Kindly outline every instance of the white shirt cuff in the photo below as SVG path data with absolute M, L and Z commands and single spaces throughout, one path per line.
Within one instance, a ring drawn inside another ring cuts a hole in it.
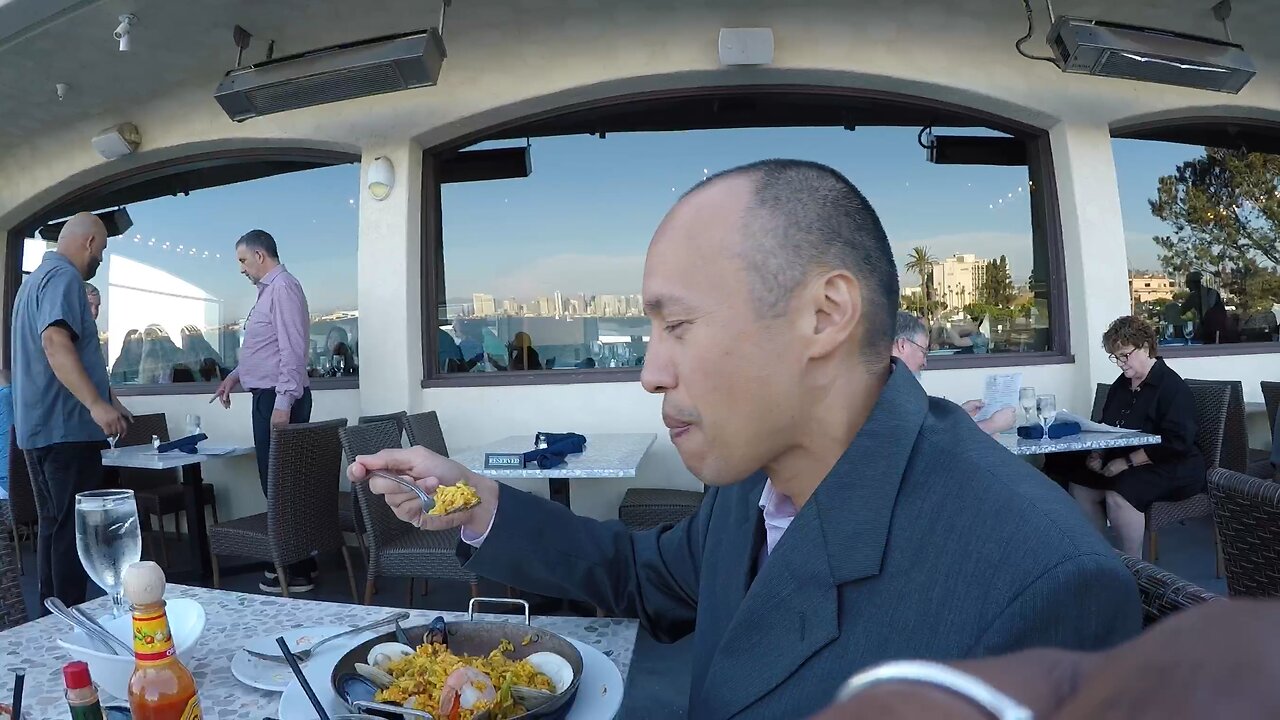
M 484 532 L 478 536 L 473 536 L 464 525 L 460 529 L 461 540 L 474 548 L 480 548 L 489 533 L 492 529 L 494 520 L 496 519 L 496 512 L 491 518 L 488 526 Z

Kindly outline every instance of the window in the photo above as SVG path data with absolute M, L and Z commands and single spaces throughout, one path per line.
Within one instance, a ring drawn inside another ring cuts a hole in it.
M 1160 330 L 1162 346 L 1174 352 L 1205 352 L 1215 345 L 1273 343 L 1277 340 L 1277 314 L 1280 310 L 1280 158 L 1280 132 L 1259 128 L 1230 133 L 1228 124 L 1195 124 L 1126 132 L 1113 141 L 1128 256 L 1132 312 L 1150 319 Z
M 1055 343 L 1049 280 L 1057 257 L 1051 257 L 1040 135 L 1025 133 L 1016 137 L 980 126 L 978 120 L 953 121 L 935 135 L 980 139 L 968 154 L 952 152 L 946 164 L 927 160 L 925 122 L 891 126 L 892 110 L 854 106 L 832 109 L 804 99 L 764 97 L 750 107 L 749 122 L 778 122 L 776 127 L 735 127 L 737 121 L 697 116 L 696 99 L 675 100 L 676 107 L 648 104 L 632 114 L 616 105 L 594 121 L 577 116 L 507 130 L 459 148 L 437 151 L 427 161 L 439 192 L 438 242 L 429 238 L 428 319 L 427 376 L 441 378 L 519 372 L 524 377 L 494 382 L 555 382 L 556 373 L 581 379 L 610 370 L 634 369 L 643 364 L 650 328 L 642 312 L 641 281 L 645 252 L 653 231 L 680 194 L 712 173 L 766 157 L 791 157 L 828 163 L 848 176 L 869 198 L 886 227 L 897 259 L 902 289 L 901 306 L 929 318 L 937 365 L 977 363 L 981 354 L 1052 353 L 1064 347 Z M 529 155 L 500 179 L 486 179 L 453 166 L 467 155 L 503 151 L 523 155 Z M 857 122 L 856 127 L 788 126 L 809 117 L 824 124 L 845 113 L 875 113 L 879 123 Z M 602 131 L 621 126 L 646 128 L 638 131 Z
M 104 262 L 91 282 L 101 295 L 98 323 L 103 351 L 113 386 L 120 388 L 190 382 L 216 382 L 237 366 L 244 324 L 258 291 L 240 272 L 234 245 L 237 239 L 250 229 L 261 228 L 275 236 L 281 260 L 306 291 L 311 318 L 308 372 L 314 378 L 356 377 L 360 365 L 356 277 L 358 165 L 344 164 L 264 177 L 194 191 L 184 195 L 157 197 L 126 204 L 134 225 L 121 236 L 110 239 Z M 22 259 L 24 274 L 38 266 L 48 242 L 27 238 Z

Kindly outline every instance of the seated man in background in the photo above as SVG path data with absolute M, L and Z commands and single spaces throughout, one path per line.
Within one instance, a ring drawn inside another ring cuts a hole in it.
M 896 314 L 895 337 L 892 349 L 892 356 L 900 359 L 918 379 L 927 365 L 927 358 L 929 337 L 923 322 L 912 313 L 900 310 Z M 993 435 L 1013 428 L 1016 423 L 1016 410 L 1012 406 L 999 409 L 989 417 L 977 422 L 978 427 L 988 434 Z M 971 418 L 976 418 L 986 405 L 981 399 L 965 401 L 961 406 Z
M 872 207 L 848 180 L 831 168 L 811 162 L 772 159 L 727 171 L 698 184 L 663 219 L 647 253 L 641 293 L 654 328 L 640 379 L 646 391 L 662 395 L 662 419 L 683 462 L 709 488 L 698 512 L 680 523 L 633 533 L 620 524 L 576 516 L 562 505 L 499 483 L 419 446 L 354 458 L 348 476 L 384 496 L 398 517 L 429 531 L 460 527 L 468 569 L 491 580 L 541 594 L 590 602 L 612 616 L 637 617 L 652 636 L 669 643 L 694 633 L 688 717 L 709 720 L 803 717 L 825 706 L 850 671 L 892 658 L 962 659 L 1042 646 L 1097 650 L 1124 641 L 1140 630 L 1141 610 L 1133 577 L 1064 493 L 1027 464 L 984 436 L 955 404 L 928 398 L 902 362 L 890 359 L 899 289 L 890 243 Z M 465 480 L 481 499 L 473 508 L 445 516 L 425 515 L 415 496 L 372 470 L 396 471 L 429 493 Z

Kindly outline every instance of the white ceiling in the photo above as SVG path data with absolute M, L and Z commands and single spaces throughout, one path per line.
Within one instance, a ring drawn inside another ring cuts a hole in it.
M 246 61 L 262 59 L 268 40 L 275 39 L 277 56 L 357 39 L 435 26 L 440 8 L 436 0 L 65 0 L 0 0 L 0 153 L 23 142 L 23 138 L 91 116 L 125 110 L 180 85 L 207 84 L 210 96 L 224 72 L 235 64 L 232 28 L 238 22 L 255 35 Z M 455 0 L 444 32 L 448 43 L 465 43 L 467 34 L 505 29 L 513 42 L 536 42 L 538 23 L 553 23 L 567 14 L 608 16 L 633 0 Z M 1209 0 L 1055 0 L 1057 13 L 1144 24 L 1221 37 L 1221 27 L 1211 18 Z M 1275 0 L 1234 0 L 1233 33 L 1254 54 L 1280 55 L 1280 13 L 1274 11 Z M 677 14 L 686 11 L 737 18 L 746 16 L 769 17 L 788 10 L 776 0 L 645 0 L 644 6 Z M 1023 15 L 1019 0 L 911 0 L 910 12 L 965 13 L 1017 25 Z M 900 0 L 805 0 L 804 5 L 830 7 L 832 13 L 866 12 L 884 16 L 897 13 Z M 112 33 L 122 13 L 138 15 L 131 52 L 120 53 Z M 66 100 L 58 101 L 54 87 L 59 81 L 71 86 Z M 1043 0 L 1034 0 L 1039 20 L 1043 24 Z

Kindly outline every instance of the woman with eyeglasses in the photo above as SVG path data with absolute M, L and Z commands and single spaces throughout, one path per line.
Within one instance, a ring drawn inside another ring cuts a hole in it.
M 1157 333 L 1151 325 L 1137 316 L 1125 316 L 1114 321 L 1103 335 L 1103 346 L 1122 374 L 1111 384 L 1098 422 L 1161 436 L 1161 444 L 1083 453 L 1068 453 L 1046 456 L 1045 473 L 1065 483 L 1090 520 L 1104 533 L 1108 520 L 1117 533 L 1124 553 L 1141 558 L 1145 525 L 1145 513 L 1156 501 L 1175 501 L 1188 498 L 1205 490 L 1206 474 L 1205 462 L 1195 443 L 1197 433 L 1194 400 L 1188 384 L 1157 355 Z

